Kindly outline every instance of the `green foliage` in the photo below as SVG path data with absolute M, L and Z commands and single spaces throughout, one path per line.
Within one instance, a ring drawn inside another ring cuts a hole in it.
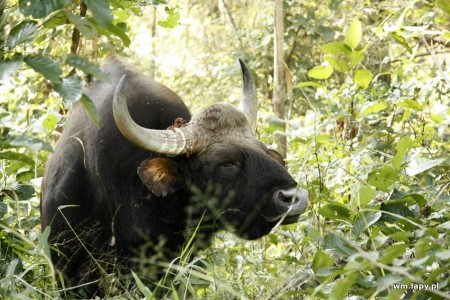
M 272 3 L 268 1 L 224 1 L 219 8 L 209 1 L 172 1 L 169 6 L 158 6 L 167 1 L 151 1 L 154 6 L 144 10 L 131 1 L 86 1 L 85 15 L 75 1 L 0 1 L 0 54 L 0 104 L 1 161 L 0 240 L 0 298 L 50 298 L 60 296 L 45 241 L 48 231 L 39 231 L 39 187 L 46 159 L 66 120 L 66 111 L 80 101 L 97 125 L 101 120 L 94 104 L 82 91 L 83 76 L 108 81 L 95 62 L 111 50 L 120 52 L 133 43 L 126 51 L 139 67 L 177 91 L 195 111 L 217 101 L 237 102 L 240 94 L 239 70 L 234 59 L 241 56 L 250 67 L 257 82 L 260 102 L 259 138 L 270 145 L 281 128 L 285 128 L 289 143 L 288 168 L 296 180 L 309 191 L 309 209 L 297 225 L 281 226 L 260 241 L 244 242 L 229 233 L 218 234 L 211 247 L 192 258 L 188 248 L 166 268 L 168 276 L 152 287 L 137 274 L 131 273 L 128 290 L 116 296 L 124 298 L 152 297 L 222 299 L 238 298 L 261 299 L 306 298 L 329 299 L 359 298 L 364 299 L 449 299 L 450 239 L 450 171 L 449 161 L 450 115 L 448 51 L 450 13 L 447 1 L 285 1 L 285 40 L 289 98 L 286 102 L 287 120 L 275 119 L 270 104 L 273 86 Z M 80 31 L 80 45 L 73 38 L 75 30 Z M 155 31 L 150 42 L 148 37 L 151 30 Z

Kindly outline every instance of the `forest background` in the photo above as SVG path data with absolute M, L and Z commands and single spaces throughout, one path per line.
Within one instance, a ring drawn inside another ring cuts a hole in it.
M 186 101 L 192 112 L 219 101 L 237 103 L 241 92 L 237 57 L 246 61 L 256 80 L 259 99 L 259 138 L 276 149 L 285 137 L 289 172 L 309 191 L 309 208 L 298 224 L 278 228 L 262 240 L 247 242 L 225 232 L 216 235 L 212 246 L 190 260 L 178 260 L 171 266 L 172 281 L 162 282 L 157 288 L 170 298 L 255 299 L 311 298 L 326 299 L 449 299 L 450 241 L 450 161 L 449 157 L 450 123 L 450 2 L 446 0 L 363 0 L 284 1 L 230 0 L 205 1 L 183 0 L 172 1 L 64 0 L 0 0 L 0 299 L 53 299 L 63 292 L 56 283 L 59 279 L 49 260 L 46 230 L 41 234 L 39 210 L 40 185 L 46 160 L 65 123 L 71 107 L 79 100 L 97 123 L 101 117 L 83 90 L 84 81 L 93 77 L 106 81 L 99 68 L 102 59 L 111 51 L 118 52 L 136 64 L 145 73 L 173 89 Z M 283 3 L 282 66 L 283 116 L 273 108 L 275 84 L 274 29 L 275 2 Z M 136 274 L 130 285 L 114 298 L 152 298 L 154 290 L 143 285 Z

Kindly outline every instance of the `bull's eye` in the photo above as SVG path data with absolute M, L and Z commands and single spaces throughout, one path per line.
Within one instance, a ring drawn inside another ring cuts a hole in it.
M 221 176 L 225 176 L 226 178 L 231 177 L 237 176 L 240 171 L 240 167 L 235 163 L 230 161 L 228 161 L 220 164 L 218 170 L 221 175 Z
M 225 162 L 223 163 L 219 166 L 225 169 L 235 167 L 237 166 L 233 163 L 231 162 Z

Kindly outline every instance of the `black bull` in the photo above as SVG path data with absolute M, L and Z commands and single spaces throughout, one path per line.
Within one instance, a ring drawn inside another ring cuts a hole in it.
M 56 267 L 61 270 L 69 284 L 75 285 L 97 279 L 95 273 L 89 273 L 93 260 L 99 259 L 107 252 L 126 260 L 145 248 L 147 256 L 155 255 L 156 245 L 168 260 L 175 258 L 200 222 L 195 238 L 198 245 L 206 245 L 212 234 L 220 229 L 229 230 L 246 239 L 255 239 L 268 234 L 275 225 L 293 223 L 306 208 L 307 195 L 284 169 L 282 156 L 266 147 L 255 138 L 256 114 L 256 93 L 253 80 L 245 65 L 241 61 L 244 83 L 243 96 L 239 110 L 228 104 L 220 103 L 205 109 L 192 118 L 186 106 L 176 94 L 166 87 L 146 77 L 115 55 L 108 57 L 103 69 L 112 82 L 95 81 L 87 93 L 94 102 L 101 115 L 101 126 L 97 128 L 81 105 L 75 107 L 47 165 L 42 188 L 42 227 L 51 226 L 49 241 L 52 246 L 52 259 Z

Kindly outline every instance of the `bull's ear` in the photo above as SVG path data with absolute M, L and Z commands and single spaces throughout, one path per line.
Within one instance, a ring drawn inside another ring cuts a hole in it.
M 138 169 L 138 174 L 143 183 L 145 184 L 152 193 L 159 197 L 164 197 L 171 193 L 175 192 L 180 188 L 181 184 L 178 176 L 176 170 L 176 163 L 172 159 L 165 157 L 160 157 L 158 158 L 148 159 L 142 162 Z
M 271 149 L 270 148 L 267 152 L 267 154 L 278 162 L 284 167 L 285 167 L 285 161 L 283 155 L 276 151 Z

